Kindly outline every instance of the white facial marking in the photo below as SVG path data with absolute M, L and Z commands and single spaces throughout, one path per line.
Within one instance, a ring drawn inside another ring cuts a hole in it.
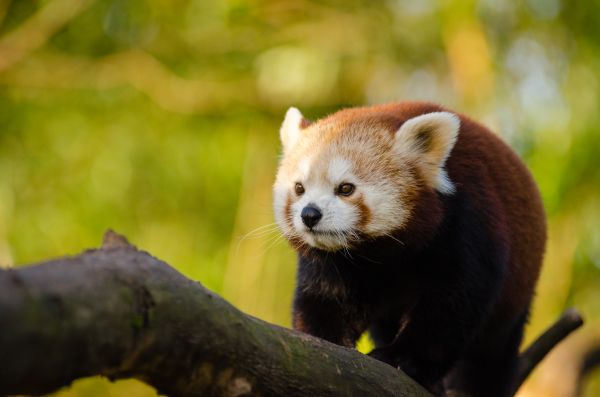
M 340 157 L 336 157 L 330 161 L 328 169 L 328 176 L 329 180 L 335 183 L 339 183 L 346 180 L 349 176 L 351 172 L 352 168 L 351 162 L 346 159 Z
M 348 245 L 348 240 L 360 218 L 359 214 L 355 206 L 343 199 L 335 193 L 337 185 L 343 181 L 356 180 L 356 177 L 351 174 L 351 161 L 336 156 L 330 161 L 317 161 L 314 157 L 310 156 L 299 161 L 293 172 L 287 179 L 280 175 L 274 187 L 275 193 L 275 208 L 277 221 L 281 226 L 284 233 L 296 234 L 311 246 L 326 250 L 336 250 Z M 311 229 L 304 224 L 301 217 L 302 210 L 309 205 L 316 206 L 322 214 L 322 219 Z M 287 194 L 293 195 L 294 201 L 291 207 L 292 227 L 283 224 Z M 298 197 L 293 189 L 296 182 L 302 183 L 305 192 Z
M 298 165 L 298 171 L 297 180 L 302 183 L 302 182 L 307 180 L 309 177 L 310 167 L 312 158 L 307 158 L 302 160 L 301 160 Z
M 367 233 L 372 236 L 379 236 L 387 233 L 403 224 L 407 216 L 406 210 L 398 198 L 398 187 L 391 184 L 383 180 L 375 184 L 370 184 L 363 187 L 364 194 L 363 195 L 365 204 L 371 211 L 371 220 L 365 227 Z
M 445 170 L 445 163 L 456 141 L 460 127 L 460 119 L 454 114 L 447 112 L 437 112 L 421 115 L 408 120 L 397 130 L 395 136 L 391 139 L 389 132 L 374 125 L 348 125 L 345 121 L 337 127 L 335 120 L 324 124 L 316 123 L 294 136 L 294 126 L 298 126 L 301 121 L 299 112 L 291 108 L 286 125 L 291 127 L 291 135 L 284 137 L 284 153 L 274 188 L 274 203 L 276 219 L 286 237 L 293 241 L 300 240 L 310 246 L 329 251 L 350 248 L 366 236 L 373 238 L 388 236 L 407 225 L 410 218 L 417 192 L 422 188 L 429 187 L 448 194 L 454 192 L 454 187 Z M 304 224 L 301 217 L 302 210 L 309 204 L 317 207 L 322 214 L 322 218 L 311 229 Z M 348 197 L 338 195 L 336 189 L 340 183 L 353 183 L 356 190 Z M 295 190 L 295 183 L 302 183 L 304 190 L 299 196 Z M 413 168 L 415 167 L 424 178 L 417 178 Z M 287 146 L 296 138 L 300 141 Z

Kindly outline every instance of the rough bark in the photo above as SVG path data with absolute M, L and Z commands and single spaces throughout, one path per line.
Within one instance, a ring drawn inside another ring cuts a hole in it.
M 0 272 L 0 394 L 45 394 L 82 377 L 100 375 L 113 379 L 137 378 L 153 386 L 161 393 L 174 396 L 429 396 L 422 388 L 400 371 L 351 349 L 347 349 L 307 335 L 273 325 L 244 314 L 198 283 L 186 278 L 167 264 L 128 244 L 124 238 L 108 232 L 103 249 L 87 251 L 74 257 L 55 260 L 33 266 Z
M 76 256 L 45 262 L 34 266 L 0 271 L 0 395 L 48 393 L 79 378 L 102 374 L 110 379 L 137 378 L 155 387 L 159 392 L 173 397 L 184 396 L 431 396 L 424 389 L 402 372 L 353 350 L 334 345 L 322 340 L 268 323 L 244 314 L 198 283 L 186 278 L 167 264 L 130 245 L 124 237 L 108 231 L 102 248 L 88 251 Z M 532 369 L 550 349 L 583 322 L 576 312 L 569 312 L 527 349 L 520 358 L 520 383 L 524 380 Z

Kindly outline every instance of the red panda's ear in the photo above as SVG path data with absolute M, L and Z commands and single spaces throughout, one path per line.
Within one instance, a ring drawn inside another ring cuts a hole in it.
M 290 107 L 286 113 L 283 123 L 280 130 L 280 136 L 283 146 L 285 152 L 289 151 L 298 141 L 302 133 L 302 129 L 309 125 L 310 121 L 304 118 L 300 111 L 294 107 Z
M 427 181 L 432 187 L 443 193 L 452 193 L 455 189 L 444 168 L 445 163 L 456 141 L 461 122 L 457 115 L 447 112 L 434 112 L 415 117 L 406 121 L 396 133 L 394 146 L 398 153 L 416 160 L 420 166 Z

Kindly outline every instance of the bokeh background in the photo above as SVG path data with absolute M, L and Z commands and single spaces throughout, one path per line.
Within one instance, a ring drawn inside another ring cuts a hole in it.
M 475 117 L 501 135 L 527 162 L 540 185 L 549 219 L 549 247 L 527 338 L 528 342 L 569 306 L 577 306 L 585 316 L 588 324 L 554 351 L 521 391 L 521 396 L 572 396 L 583 353 L 600 346 L 600 122 L 599 118 L 600 52 L 600 1 L 522 0 L 413 1 L 203 0 L 0 0 L 0 266 L 17 266 L 98 246 L 104 230 L 111 227 L 256 317 L 288 326 L 295 267 L 293 253 L 272 225 L 271 190 L 279 153 L 278 129 L 286 108 L 297 105 L 308 118 L 318 118 L 341 107 L 407 99 L 432 100 Z M 54 396 L 155 396 L 154 389 L 134 380 L 115 382 L 95 378 L 78 381 Z M 581 387 L 582 396 L 600 396 L 600 372 L 591 374 Z

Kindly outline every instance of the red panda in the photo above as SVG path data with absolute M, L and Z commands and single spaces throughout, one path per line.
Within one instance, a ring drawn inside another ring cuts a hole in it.
M 465 116 L 429 103 L 405 102 L 342 110 L 315 122 L 307 121 L 296 108 L 289 109 L 280 130 L 283 152 L 274 186 L 274 210 L 277 223 L 298 254 L 299 260 L 293 311 L 293 328 L 351 348 L 362 333 L 368 330 L 376 346 L 370 355 L 401 369 L 431 391 L 459 390 L 472 396 L 510 396 L 514 383 L 518 351 L 543 257 L 546 237 L 545 215 L 540 195 L 530 173 L 514 152 L 489 130 Z

